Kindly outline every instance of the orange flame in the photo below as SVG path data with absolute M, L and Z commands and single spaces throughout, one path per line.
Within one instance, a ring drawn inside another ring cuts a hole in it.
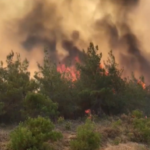
M 138 80 L 138 84 L 140 84 L 144 90 L 145 88 L 146 90 L 146 84 L 140 80 Z
M 79 71 L 76 70 L 75 66 L 72 66 L 68 67 L 64 64 L 59 64 L 57 67 L 57 71 L 60 73 L 65 75 L 65 79 L 66 78 L 72 81 L 76 81 L 79 75 L 80 75 Z M 99 68 L 104 69 L 104 75 L 108 76 L 109 73 L 105 70 L 102 64 L 100 62 Z M 75 57 L 74 61 L 76 62 L 74 63 L 80 63 L 80 61 L 78 57 Z
M 89 109 L 85 110 L 85 112 L 86 114 L 90 114 L 92 112 L 90 111 L 92 110 Z
M 92 120 L 92 116 L 91 111 L 92 110 L 88 109 L 84 111 L 86 112 L 84 113 L 88 114 L 88 119 Z
M 107 72 L 109 71 L 106 71 L 102 63 L 100 63 L 99 67 L 100 69 L 104 69 L 104 73 L 107 77 L 109 73 Z
M 68 67 L 65 66 L 65 64 L 60 64 L 62 65 L 57 66 L 57 71 L 61 73 L 62 75 L 64 73 L 66 78 L 69 79 L 73 80 L 71 81 L 76 81 L 77 79 L 78 72 L 77 71 L 74 66 Z
M 100 62 L 99 68 L 102 69 L 104 68 L 102 64 Z
M 68 67 L 64 64 L 61 64 L 57 66 L 57 71 L 62 74 L 64 73 L 65 77 L 66 78 L 71 80 L 72 81 L 76 81 L 78 76 L 79 76 L 79 72 L 76 70 L 75 66 L 72 66 Z M 74 61 L 79 63 L 80 61 L 78 57 L 77 58 L 76 56 Z

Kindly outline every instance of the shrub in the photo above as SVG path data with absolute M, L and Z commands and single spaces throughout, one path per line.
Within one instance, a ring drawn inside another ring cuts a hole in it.
M 126 127 L 126 135 L 128 136 L 129 140 L 136 142 L 140 142 L 150 144 L 150 120 L 149 118 L 145 118 L 142 112 L 138 110 L 134 110 L 131 115 L 127 116 L 128 117 L 125 117 L 129 119 L 124 119 L 122 120 L 124 124 Z
M 144 113 L 138 110 L 134 110 L 132 113 L 132 117 L 133 116 L 136 118 L 141 118 L 145 115 L 142 114 Z
M 120 129 L 112 126 L 104 128 L 102 132 L 103 138 L 104 139 L 108 139 L 109 138 L 114 139 L 119 136 L 121 135 L 121 133 Z
M 120 119 L 118 120 L 114 122 L 113 122 L 112 126 L 114 127 L 112 128 L 117 128 L 122 125 L 122 121 Z
M 95 150 L 99 148 L 100 146 L 101 139 L 101 135 L 98 133 L 94 131 L 95 126 L 94 125 L 90 120 L 87 120 L 85 124 L 78 127 L 77 131 L 77 135 L 76 139 L 75 139 L 70 142 L 71 150 Z
M 26 122 L 19 124 L 19 126 L 13 131 L 12 132 L 10 136 L 10 142 L 8 146 L 11 150 L 21 150 L 19 149 L 26 150 L 45 150 L 45 142 L 49 141 L 47 140 L 55 141 L 61 138 L 62 138 L 62 134 L 59 132 L 54 131 L 54 126 L 52 122 L 48 119 L 42 118 L 43 117 L 39 117 L 34 119 L 29 118 Z
M 66 130 L 70 130 L 71 128 L 71 122 L 66 122 L 65 127 Z
M 29 116 L 30 117 L 37 117 L 38 115 L 45 116 L 53 118 L 58 114 L 57 108 L 57 104 L 53 102 L 47 97 L 44 95 L 40 93 L 28 93 L 24 100 L 24 112 L 27 117 Z
M 57 121 L 58 124 L 62 124 L 64 121 L 64 117 L 59 117 Z
M 140 119 L 136 118 L 135 118 L 133 122 L 133 135 L 134 135 L 132 139 L 134 140 L 132 141 L 141 142 L 142 142 L 150 144 L 150 121 L 149 119 L 141 118 Z

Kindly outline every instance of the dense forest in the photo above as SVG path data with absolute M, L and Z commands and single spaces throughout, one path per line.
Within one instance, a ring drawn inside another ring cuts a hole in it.
M 26 120 L 28 117 L 35 118 L 38 116 L 47 117 L 54 121 L 61 116 L 67 119 L 77 119 L 85 115 L 85 110 L 90 109 L 92 113 L 100 117 L 114 115 L 118 115 L 124 113 L 128 113 L 136 109 L 142 110 L 145 115 L 149 115 L 150 92 L 149 87 L 144 84 L 144 77 L 136 78 L 133 73 L 129 79 L 122 76 L 123 72 L 119 67 L 115 60 L 115 57 L 111 50 L 108 54 L 108 59 L 103 64 L 101 61 L 102 57 L 102 53 L 98 53 L 98 47 L 91 43 L 90 44 L 86 51 L 83 51 L 84 55 L 81 61 L 76 61 L 74 68 L 71 70 L 66 65 L 66 69 L 61 69 L 63 66 L 55 64 L 49 59 L 48 51 L 45 50 L 45 54 L 42 64 L 38 64 L 38 69 L 33 78 L 31 78 L 28 68 L 30 62 L 26 59 L 21 61 L 21 55 L 11 52 L 6 56 L 6 66 L 3 66 L 4 62 L 1 62 L 0 67 L 0 123 L 14 123 Z

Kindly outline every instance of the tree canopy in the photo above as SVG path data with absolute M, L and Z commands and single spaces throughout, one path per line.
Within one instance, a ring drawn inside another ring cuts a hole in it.
M 43 59 L 43 64 L 38 64 L 38 69 L 35 73 L 33 78 L 30 77 L 30 73 L 28 69 L 29 65 L 29 61 L 26 59 L 22 61 L 20 55 L 13 52 L 7 55 L 6 60 L 6 66 L 3 66 L 4 62 L 0 62 L 0 116 L 1 122 L 13 122 L 22 120 L 28 116 L 33 117 L 40 115 L 49 117 L 54 118 L 58 116 L 58 114 L 67 118 L 77 118 L 83 116 L 86 109 L 91 109 L 93 114 L 94 113 L 100 116 L 104 114 L 111 115 L 116 115 L 121 113 L 125 113 L 134 109 L 138 109 L 145 110 L 146 113 L 149 113 L 148 108 L 150 97 L 150 93 L 149 86 L 145 86 L 143 78 L 137 79 L 133 74 L 131 78 L 124 78 L 122 75 L 123 71 L 116 62 L 115 57 L 111 50 L 108 54 L 108 59 L 104 62 L 102 62 L 102 53 L 99 53 L 98 46 L 94 46 L 91 42 L 86 51 L 83 51 L 84 56 L 81 62 L 77 62 L 75 66 L 76 72 L 74 72 L 76 75 L 76 80 L 71 80 L 70 76 L 67 79 L 68 72 L 59 72 L 57 68 L 59 64 L 55 64 L 50 60 L 48 51 L 45 51 L 45 55 Z

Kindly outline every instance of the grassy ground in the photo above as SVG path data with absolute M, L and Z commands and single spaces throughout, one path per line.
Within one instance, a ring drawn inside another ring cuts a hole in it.
M 150 150 L 146 144 L 135 143 L 131 142 L 129 138 L 126 136 L 126 132 L 127 128 L 125 125 L 119 125 L 119 122 L 116 122 L 116 120 L 115 120 L 111 118 L 103 120 L 95 121 L 96 127 L 97 132 L 100 132 L 102 135 L 102 145 L 100 149 L 101 150 Z M 78 126 L 84 123 L 83 121 L 70 121 L 68 124 L 68 121 L 64 121 L 64 122 L 60 124 L 56 124 L 56 129 L 62 132 L 63 134 L 63 138 L 61 141 L 54 143 L 53 144 L 56 150 L 69 150 L 69 144 L 70 140 L 75 138 L 76 136 L 76 130 Z M 9 141 L 9 133 L 16 127 L 14 126 L 9 126 L 9 127 L 2 125 L 4 126 L 0 126 L 0 150 L 7 150 L 7 144 Z

